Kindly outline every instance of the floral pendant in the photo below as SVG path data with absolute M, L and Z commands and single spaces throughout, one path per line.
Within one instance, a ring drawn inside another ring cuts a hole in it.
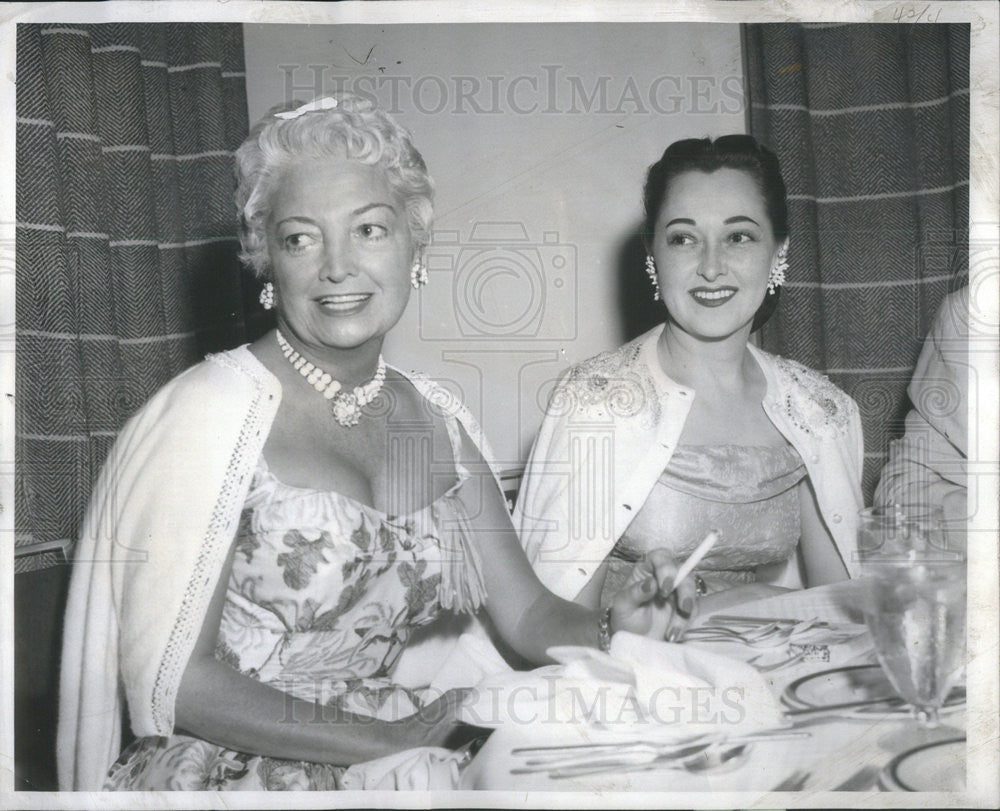
M 342 427 L 353 427 L 357 425 L 360 419 L 361 411 L 357 398 L 353 392 L 349 393 L 339 394 L 330 401 L 334 418 Z

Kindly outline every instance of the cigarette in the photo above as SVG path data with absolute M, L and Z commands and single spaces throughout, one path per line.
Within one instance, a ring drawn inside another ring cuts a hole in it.
M 688 577 L 705 556 L 719 540 L 721 536 L 719 532 L 713 529 L 709 531 L 704 539 L 694 551 L 680 566 L 671 589 L 663 596 L 667 596 L 674 591 L 683 580 Z

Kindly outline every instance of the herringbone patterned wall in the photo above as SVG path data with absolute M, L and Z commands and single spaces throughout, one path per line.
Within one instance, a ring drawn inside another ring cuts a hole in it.
M 238 266 L 232 152 L 248 131 L 241 25 L 18 25 L 17 52 L 16 234 L 17 306 L 16 543 L 20 552 L 39 544 L 73 540 L 95 477 L 122 423 L 165 381 L 212 350 L 236 345 L 262 329 L 255 285 Z M 21 555 L 18 569 L 35 568 L 55 561 L 53 555 Z
M 772 24 L 743 26 L 751 133 L 777 153 L 788 188 L 790 209 L 790 271 L 778 311 L 763 330 L 764 347 L 823 371 L 858 401 L 862 413 L 866 449 L 864 492 L 869 503 L 891 439 L 900 434 L 908 404 L 905 391 L 923 340 L 943 296 L 968 281 L 969 101 L 969 25 Z

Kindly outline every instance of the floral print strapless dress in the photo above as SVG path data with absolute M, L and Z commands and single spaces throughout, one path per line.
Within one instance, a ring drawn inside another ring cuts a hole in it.
M 261 458 L 245 505 L 215 655 L 242 673 L 298 698 L 389 721 L 411 714 L 433 697 L 392 683 L 392 670 L 413 629 L 432 621 L 443 607 L 472 608 L 484 597 L 478 562 L 465 534 L 466 518 L 457 494 L 469 474 L 458 466 L 455 485 L 433 503 L 405 517 L 389 516 L 343 495 L 285 485 L 273 476 Z M 110 770 L 105 788 L 124 790 L 251 790 L 336 789 L 354 787 L 345 777 L 346 767 L 258 756 L 231 750 L 182 733 L 140 739 L 128 746 Z M 455 458 L 460 444 L 457 424 L 447 422 Z

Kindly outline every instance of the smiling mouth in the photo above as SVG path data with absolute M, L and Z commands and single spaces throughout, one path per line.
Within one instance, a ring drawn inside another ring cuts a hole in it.
M 321 296 L 314 300 L 325 310 L 337 313 L 352 313 L 362 308 L 372 297 L 372 293 L 360 293 L 356 294 L 341 294 Z
M 702 306 L 715 307 L 720 306 L 732 298 L 736 294 L 737 289 L 733 287 L 714 288 L 713 289 L 703 288 L 696 288 L 689 291 L 692 298 Z

